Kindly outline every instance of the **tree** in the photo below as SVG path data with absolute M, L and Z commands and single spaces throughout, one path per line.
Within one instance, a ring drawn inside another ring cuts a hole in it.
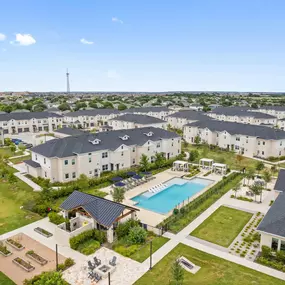
M 248 180 L 248 184 L 249 186 L 249 182 L 252 178 L 253 179 L 255 173 L 254 169 L 250 168 L 249 168 L 246 173 L 245 175 L 245 179 L 246 177 Z
M 262 191 L 263 187 L 261 185 L 257 184 L 254 184 L 249 187 L 251 191 L 255 196 L 255 203 L 256 201 L 256 196 L 259 195 L 260 195 L 260 201 L 261 199 Z
M 198 159 L 199 155 L 199 154 L 198 150 L 192 150 L 191 152 L 190 150 L 189 157 L 189 161 L 192 162 L 193 162 Z
M 173 264 L 171 269 L 172 273 L 172 278 L 175 285 L 182 285 L 183 283 L 184 277 L 184 273 L 183 269 L 180 264 L 178 260 L 175 260 Z
M 23 153 L 26 149 L 26 146 L 24 144 L 20 143 L 18 146 L 19 150 L 21 150 Z
M 118 105 L 118 110 L 121 111 L 127 109 L 127 106 L 121 103 L 121 104 Z
M 269 182 L 270 183 L 272 179 L 272 176 L 270 171 L 266 170 L 267 171 L 264 171 L 263 175 L 263 179 L 266 183 L 266 189 Z
M 194 139 L 194 143 L 196 144 L 200 144 L 201 142 L 201 137 L 197 135 Z
M 16 150 L 16 146 L 13 144 L 11 144 L 10 147 L 11 152 L 13 152 L 13 154 Z
M 148 157 L 144 154 L 141 155 L 143 156 L 141 156 L 139 164 L 141 169 L 144 171 L 147 171 L 149 168 L 149 161 Z
M 237 193 L 241 188 L 241 183 L 239 183 L 235 185 L 232 189 L 235 193 L 235 199 L 237 197 Z
M 166 159 L 165 158 L 164 154 L 162 153 L 156 153 L 155 156 L 155 162 L 154 160 L 155 165 L 157 168 L 161 168 L 163 165 Z
M 77 179 L 76 183 L 79 189 L 87 189 L 89 188 L 89 184 L 88 177 L 84 174 L 80 174 L 79 178 Z
M 258 173 L 264 169 L 265 167 L 264 163 L 262 161 L 258 161 L 256 165 L 256 169 L 258 172 Z
M 66 111 L 71 109 L 68 103 L 63 103 L 59 105 L 58 108 L 60 111 Z
M 111 194 L 113 198 L 113 201 L 121 203 L 121 201 L 122 203 L 124 199 L 125 189 L 121 187 L 115 187 L 114 190 L 111 191 Z

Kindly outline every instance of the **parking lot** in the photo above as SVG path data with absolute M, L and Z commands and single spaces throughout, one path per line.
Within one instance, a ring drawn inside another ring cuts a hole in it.
M 34 146 L 44 143 L 47 141 L 54 139 L 56 139 L 52 136 L 47 135 L 43 136 L 40 136 L 39 138 L 40 133 L 35 134 L 33 133 L 20 133 L 18 134 L 13 135 L 9 134 L 5 134 L 5 138 L 16 139 L 20 139 L 25 142 L 28 143 L 30 143 Z

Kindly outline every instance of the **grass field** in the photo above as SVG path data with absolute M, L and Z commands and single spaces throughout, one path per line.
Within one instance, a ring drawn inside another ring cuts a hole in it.
M 20 209 L 24 202 L 28 201 L 33 200 L 37 193 L 33 192 L 32 188 L 25 183 L 21 181 L 17 177 L 17 181 L 14 186 L 5 181 L 0 179 L 0 234 L 7 232 L 28 224 L 37 220 L 41 218 L 40 216 L 34 213 Z
M 0 284 L 3 285 L 16 285 L 12 280 L 8 278 L 5 274 L 0 271 Z
M 31 159 L 31 155 L 24 155 L 26 156 L 19 157 L 17 158 L 13 158 L 9 160 L 14 164 L 16 164 L 22 162 L 22 161 Z
M 12 152 L 9 147 L 4 147 L 6 148 L 0 148 L 0 155 L 3 156 L 9 156 L 7 157 L 15 156 L 15 153 Z
M 223 206 L 221 206 L 208 218 L 198 227 L 193 231 L 190 235 L 219 245 L 224 247 L 228 247 L 248 222 L 253 215 L 250 213 L 234 209 Z
M 155 265 L 153 269 L 149 271 L 138 280 L 134 285 L 154 285 L 161 284 L 161 285 L 176 284 L 168 282 L 172 279 L 171 267 L 176 258 L 183 255 L 195 264 L 201 267 L 201 268 L 195 275 L 191 273 L 184 271 L 184 280 L 183 284 L 188 285 L 245 285 L 284 285 L 284 281 L 272 277 L 256 271 L 206 253 L 192 248 L 182 244 L 180 244 L 176 247 L 157 264 Z
M 230 169 L 235 169 L 239 170 L 244 168 L 255 168 L 257 163 L 257 161 L 253 159 L 242 156 L 242 160 L 241 161 L 237 160 L 237 155 L 233 152 L 218 150 L 212 150 L 207 146 L 200 145 L 198 146 L 189 144 L 184 150 L 189 151 L 194 150 L 198 150 L 199 154 L 198 158 L 193 162 L 198 163 L 200 158 L 205 158 L 214 159 L 215 162 L 222 163 L 226 163 Z

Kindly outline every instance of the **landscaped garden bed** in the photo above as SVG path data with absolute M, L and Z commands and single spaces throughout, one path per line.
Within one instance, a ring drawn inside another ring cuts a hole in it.
M 12 253 L 12 252 L 8 250 L 6 246 L 2 243 L 0 243 L 0 253 L 4 256 L 6 257 L 11 255 Z
M 11 261 L 16 264 L 23 269 L 28 272 L 30 272 L 36 268 L 33 266 L 28 262 L 19 257 L 16 258 Z
M 224 247 L 228 247 L 234 240 L 242 230 L 252 217 L 252 214 L 247 212 L 223 206 L 221 206 L 209 217 L 192 232 L 191 231 L 191 236 L 192 236 L 214 243 Z
M 240 265 L 221 258 L 193 248 L 183 244 L 179 244 L 151 269 L 145 273 L 141 278 L 134 283 L 134 285 L 155 285 L 159 284 L 163 285 L 170 284 L 172 285 L 177 284 L 189 285 L 187 284 L 211 285 L 215 284 L 218 285 L 254 285 L 252 284 L 261 285 L 284 285 L 284 281 Z M 196 265 L 202 268 L 195 274 L 184 271 L 184 278 L 183 283 L 170 283 L 169 280 L 171 280 L 173 275 L 173 263 L 179 256 L 183 256 Z
M 194 166 L 195 167 L 191 168 L 190 167 L 189 174 L 185 175 L 184 178 L 190 178 L 200 173 L 200 171 L 198 167 Z
M 27 252 L 26 255 L 26 256 L 30 258 L 36 262 L 42 265 L 45 265 L 48 261 L 33 251 L 31 250 Z
M 260 245 L 260 235 L 256 230 L 257 227 L 261 221 L 263 217 L 263 216 L 259 211 L 258 213 L 254 215 L 254 216 L 248 224 L 243 230 L 239 237 L 236 240 L 231 246 L 229 252 L 231 254 L 246 258 L 247 259 L 253 261 L 256 257 L 258 253 Z
M 8 239 L 7 238 L 6 243 L 12 247 L 17 250 L 19 250 L 19 251 L 24 249 L 24 246 L 18 242 L 12 239 Z
M 39 227 L 38 227 L 34 229 L 34 231 L 48 238 L 52 236 L 53 236 L 53 234 L 47 231 L 46 230 Z

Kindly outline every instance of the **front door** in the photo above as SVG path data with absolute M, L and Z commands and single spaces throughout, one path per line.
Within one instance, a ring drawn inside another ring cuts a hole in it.
M 116 169 L 118 172 L 120 164 L 116 164 Z
M 113 171 L 114 169 L 114 164 L 112 162 L 110 165 L 110 170 Z

